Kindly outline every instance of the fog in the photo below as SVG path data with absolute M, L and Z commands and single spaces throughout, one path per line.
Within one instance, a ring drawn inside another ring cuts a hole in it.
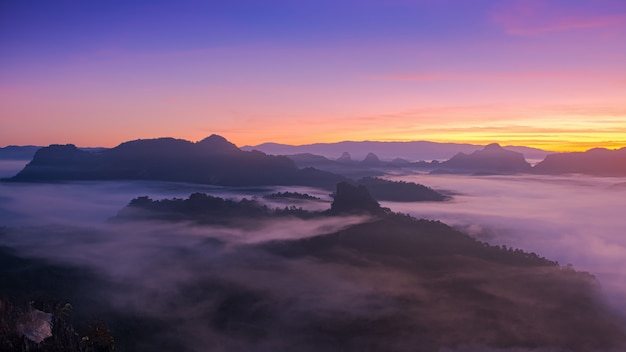
M 240 200 L 241 198 L 256 199 L 272 207 L 284 207 L 292 204 L 285 201 L 266 201 L 262 197 L 271 193 L 289 191 L 294 192 L 307 193 L 322 199 L 322 201 L 303 201 L 293 204 L 307 210 L 322 210 L 328 208 L 331 198 L 327 191 L 304 187 L 268 187 L 234 188 L 193 184 L 166 182 L 129 181 L 76 181 L 78 182 L 40 183 L 0 183 L 0 224 L 7 226 L 59 224 L 81 224 L 88 225 L 105 220 L 113 216 L 133 198 L 146 195 L 154 199 L 171 198 L 187 198 L 191 193 L 202 192 L 218 197 Z
M 11 177 L 15 175 L 24 168 L 24 167 L 30 160 L 0 160 L 0 179 L 5 178 Z
M 410 181 L 421 183 L 433 188 L 455 192 L 453 200 L 448 202 L 406 203 L 383 202 L 383 205 L 399 212 L 408 213 L 416 217 L 441 220 L 491 244 L 504 245 L 534 252 L 549 259 L 558 261 L 561 265 L 572 264 L 575 269 L 590 272 L 598 278 L 608 299 L 613 306 L 626 314 L 626 220 L 624 209 L 626 205 L 626 189 L 623 185 L 625 178 L 602 178 L 578 175 L 568 176 L 483 176 L 423 175 L 394 176 L 389 179 Z
M 378 334 L 386 319 L 401 314 L 403 320 L 419 327 L 420 319 L 444 324 L 473 316 L 452 302 L 432 297 L 434 293 L 425 289 L 417 276 L 379 266 L 345 265 L 307 257 L 287 259 L 259 249 L 259 245 L 277 240 L 304 238 L 337 231 L 348 226 L 369 221 L 365 216 L 332 217 L 306 220 L 298 219 L 264 220 L 244 229 L 186 223 L 140 222 L 114 223 L 107 221 L 133 198 L 146 195 L 156 199 L 176 197 L 185 198 L 195 191 L 227 198 L 255 198 L 271 206 L 286 206 L 292 203 L 264 200 L 262 196 L 279 191 L 303 192 L 320 197 L 324 201 L 302 201 L 294 204 L 311 210 L 328 208 L 330 199 L 326 191 L 296 187 L 231 188 L 163 182 L 66 182 L 53 184 L 0 183 L 0 226 L 11 227 L 0 238 L 0 244 L 16 248 L 22 256 L 51 260 L 56 263 L 89 268 L 98 274 L 98 279 L 79 289 L 86 300 L 72 302 L 77 312 L 114 322 L 120 313 L 136 316 L 140 323 L 155 329 L 150 336 L 125 336 L 124 330 L 114 330 L 117 339 L 126 344 L 127 350 L 143 351 L 175 349 L 179 351 L 265 351 L 288 350 L 296 346 L 303 351 L 330 350 L 377 350 L 416 351 L 423 342 L 406 339 L 397 342 L 392 335 Z M 626 294 L 626 241 L 622 214 L 624 187 L 610 187 L 625 180 L 581 177 L 548 178 L 534 177 L 483 177 L 408 175 L 394 177 L 457 193 L 452 201 L 419 203 L 382 203 L 394 211 L 407 212 L 419 217 L 437 219 L 459 227 L 488 242 L 521 248 L 595 274 L 600 280 L 613 305 L 620 308 Z M 372 323 L 377 334 L 352 341 L 351 345 L 338 347 L 335 340 L 315 340 L 301 331 L 323 329 L 330 320 L 338 329 Z M 462 346 L 442 351 L 553 351 L 548 349 L 486 349 L 480 346 Z M 435 303 L 426 307 L 407 309 L 403 301 L 407 298 Z M 521 293 L 506 298 L 530 306 L 536 305 Z M 510 294 L 497 287 L 483 287 L 493 295 Z M 231 298 L 246 308 L 244 312 L 232 309 Z M 459 277 L 477 274 L 459 267 Z
M 107 221 L 134 197 L 148 195 L 154 199 L 189 196 L 190 192 L 201 192 L 232 199 L 255 198 L 264 203 L 263 195 L 278 191 L 308 192 L 326 201 L 298 201 L 297 205 L 308 209 L 329 208 L 329 195 L 323 191 L 297 187 L 234 189 L 197 185 L 153 182 L 68 182 L 53 184 L 0 183 L 0 226 L 10 226 L 0 237 L 0 245 L 17 249 L 20 255 L 93 270 L 98 276 L 85 287 L 75 289 L 84 291 L 83 298 L 72 301 L 78 314 L 100 317 L 110 321 L 118 314 L 131 314 L 154 324 L 164 324 L 163 330 L 148 337 L 132 336 L 115 336 L 126 343 L 127 350 L 149 351 L 161 348 L 175 348 L 180 351 L 217 351 L 250 350 L 256 318 L 218 312 L 230 295 L 251 295 L 250 304 L 268 301 L 290 307 L 283 312 L 263 312 L 277 317 L 275 336 L 267 336 L 262 345 L 255 345 L 256 351 L 273 351 L 307 336 L 283 336 L 282 326 L 298 326 L 297 317 L 301 315 L 317 316 L 340 314 L 345 320 L 376 313 L 370 305 L 384 307 L 384 296 L 374 294 L 387 288 L 378 288 L 374 281 L 393 287 L 398 274 L 368 271 L 366 275 L 358 270 L 310 260 L 286 260 L 255 249 L 252 245 L 278 240 L 303 238 L 337 231 L 348 226 L 370 220 L 365 216 L 348 216 L 305 220 L 293 218 L 259 221 L 247 229 L 179 223 L 149 222 L 114 223 Z M 215 327 L 218 319 L 232 320 L 247 326 Z M 285 206 L 286 202 L 274 201 L 267 204 Z M 125 331 L 113 330 L 120 335 Z

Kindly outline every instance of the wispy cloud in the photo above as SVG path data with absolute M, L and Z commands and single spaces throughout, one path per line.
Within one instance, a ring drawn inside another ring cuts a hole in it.
M 370 79 L 397 81 L 421 81 L 425 82 L 432 81 L 477 81 L 519 79 L 552 79 L 575 78 L 591 75 L 584 72 L 561 72 L 539 71 L 529 71 L 527 72 L 472 72 L 458 73 L 450 72 L 428 73 L 396 73 L 374 76 L 370 77 Z
M 532 36 L 552 32 L 558 32 L 581 29 L 616 27 L 626 27 L 626 12 L 615 12 L 616 8 L 610 6 L 612 2 L 602 1 L 585 1 L 574 3 L 569 2 L 558 5 L 553 2 L 534 0 L 515 0 L 507 2 L 492 13 L 491 18 L 493 22 L 502 27 L 507 34 L 519 36 Z M 604 10 L 599 13 L 598 9 Z

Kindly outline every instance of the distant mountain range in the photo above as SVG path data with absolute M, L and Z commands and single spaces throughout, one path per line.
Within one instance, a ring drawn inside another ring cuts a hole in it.
M 470 174 L 474 175 L 530 173 L 537 174 L 583 174 L 599 176 L 626 176 L 626 148 L 611 150 L 599 148 L 593 149 L 586 152 L 560 153 L 548 154 L 544 160 L 537 163 L 534 167 L 530 164 L 522 153 L 494 143 L 469 153 L 458 152 L 446 161 L 440 162 L 436 160 L 429 162 L 423 161 L 413 162 L 400 158 L 396 158 L 389 161 L 384 161 L 371 151 L 362 161 L 354 160 L 349 152 L 342 153 L 339 158 L 333 159 L 308 153 L 288 155 L 299 167 L 312 167 L 352 177 L 376 176 L 384 174 L 390 170 L 399 169 L 414 169 L 435 174 Z
M 393 142 L 365 141 L 345 141 L 334 143 L 320 143 L 296 146 L 292 145 L 273 143 L 265 143 L 254 146 L 243 146 L 241 150 L 258 150 L 269 154 L 278 155 L 309 154 L 320 155 L 333 160 L 347 155 L 356 160 L 364 160 L 369 153 L 375 154 L 378 158 L 388 161 L 398 158 L 414 161 L 447 160 L 458 153 L 469 154 L 484 147 L 483 145 L 448 143 L 440 143 L 425 141 Z M 503 148 L 521 153 L 530 161 L 539 161 L 552 152 L 523 146 L 507 146 Z
M 26 146 L 16 146 L 13 145 L 0 148 L 0 159 L 5 160 L 30 160 L 33 156 L 37 150 L 41 148 L 40 146 L 34 146 L 30 145 Z
M 384 175 L 392 169 L 416 169 L 422 172 L 484 175 L 528 173 L 547 174 L 567 174 L 576 173 L 601 176 L 626 176 L 626 147 L 618 150 L 593 149 L 586 152 L 549 154 L 545 151 L 524 147 L 502 147 L 495 142 L 481 149 L 474 145 L 445 144 L 429 142 L 345 142 L 304 146 L 289 146 L 273 144 L 263 144 L 265 151 L 259 151 L 252 147 L 243 147 L 250 150 L 242 150 L 221 136 L 212 135 L 196 143 L 178 139 L 165 138 L 129 141 L 111 149 L 97 148 L 78 148 L 73 145 L 53 145 L 42 148 L 32 146 L 20 147 L 8 147 L 0 149 L 0 158 L 15 160 L 26 157 L 35 150 L 32 161 L 9 181 L 112 180 L 158 180 L 234 186 L 275 185 L 301 185 L 328 188 L 333 188 L 336 183 L 351 178 L 355 179 Z M 455 151 L 446 161 L 415 161 L 401 157 L 409 153 L 409 148 L 414 148 L 411 155 L 441 155 Z M 337 156 L 333 158 L 308 152 L 288 155 L 267 155 L 280 150 L 286 153 L 293 150 L 331 151 Z M 523 152 L 536 156 L 545 155 L 544 159 L 533 167 L 527 160 Z M 376 148 L 383 156 L 371 151 Z

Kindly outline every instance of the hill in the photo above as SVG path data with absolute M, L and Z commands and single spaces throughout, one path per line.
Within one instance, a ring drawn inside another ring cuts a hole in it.
M 423 185 L 411 182 L 395 181 L 391 181 L 374 177 L 365 177 L 357 181 L 358 184 L 366 186 L 369 191 L 375 199 L 380 200 L 404 202 L 427 201 L 443 201 L 448 199 L 448 197 L 430 188 Z
M 577 152 L 553 154 L 548 155 L 544 160 L 536 165 L 533 169 L 534 173 L 545 174 L 584 174 L 598 176 L 626 176 L 626 147 L 616 150 L 612 150 L 601 148 L 591 149 L 585 152 Z
M 239 339 L 261 347 L 279 340 L 281 349 L 305 346 L 307 351 L 323 350 L 340 351 L 376 350 L 397 351 L 433 351 L 470 345 L 475 350 L 519 350 L 532 349 L 558 351 L 619 351 L 626 346 L 625 323 L 607 308 L 600 297 L 598 283 L 592 275 L 559 265 L 536 254 L 510 248 L 488 245 L 437 221 L 419 220 L 384 210 L 369 196 L 366 187 L 341 183 L 330 211 L 316 213 L 315 218 L 341 219 L 345 214 L 369 214 L 371 220 L 333 232 L 300 239 L 276 240 L 230 249 L 231 256 L 227 261 L 231 271 L 245 277 L 246 287 L 210 286 L 212 295 L 224 295 L 226 304 L 213 314 L 224 314 L 221 333 L 233 333 Z M 234 260 L 237 252 L 246 253 L 243 265 Z M 256 221 L 278 220 L 272 214 L 266 213 Z M 269 285 L 260 284 L 253 278 L 260 274 Z M 298 288 L 293 296 L 288 295 L 294 287 Z M 219 203 L 231 209 L 231 203 Z

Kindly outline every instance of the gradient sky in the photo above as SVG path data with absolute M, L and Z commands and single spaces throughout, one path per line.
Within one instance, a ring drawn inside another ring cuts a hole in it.
M 583 150 L 593 147 L 626 147 L 626 0 L 298 0 L 119 1 L 115 0 L 65 1 L 5 0 L 0 3 L 0 145 L 70 143 L 85 146 L 113 146 L 127 140 L 168 136 L 196 141 L 216 132 L 240 146 L 270 141 L 294 144 L 348 140 L 421 140 L 528 145 L 554 150 Z

